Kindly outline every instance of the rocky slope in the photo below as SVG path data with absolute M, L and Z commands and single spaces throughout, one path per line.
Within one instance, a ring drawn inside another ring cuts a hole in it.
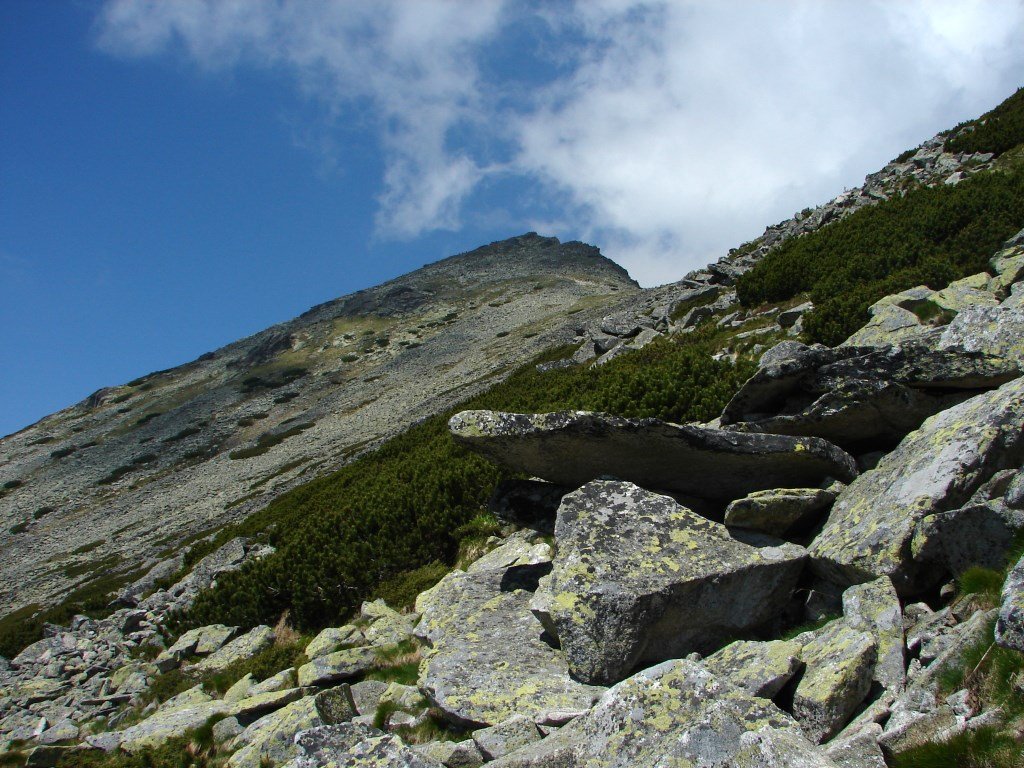
M 479 390 L 548 347 L 574 339 L 573 320 L 600 316 L 595 308 L 638 289 L 625 272 L 590 246 L 530 234 L 434 263 L 388 283 L 317 306 L 297 318 L 206 355 L 192 363 L 97 392 L 84 401 L 0 441 L 0 614 L 32 603 L 51 604 L 72 588 L 113 572 L 139 572 L 181 542 L 242 517 L 295 482 L 324 473 L 360 451 Z

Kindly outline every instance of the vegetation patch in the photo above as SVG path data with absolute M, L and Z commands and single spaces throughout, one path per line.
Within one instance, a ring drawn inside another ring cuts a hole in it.
M 949 152 L 989 153 L 1000 154 L 1024 142 L 1024 87 L 994 109 L 977 119 L 957 127 L 961 130 L 954 132 L 954 136 L 945 142 L 945 149 Z
M 272 448 L 287 439 L 315 426 L 314 422 L 303 422 L 283 431 L 263 433 L 257 440 L 256 444 L 248 448 L 239 449 L 231 452 L 228 457 L 235 460 L 250 458 L 265 454 Z
M 182 440 L 193 435 L 200 434 L 207 423 L 205 422 L 197 425 L 184 428 L 173 435 L 162 439 L 162 443 L 171 443 Z
M 68 447 L 60 449 L 55 450 L 51 452 L 50 457 L 56 459 L 61 459 L 66 457 L 72 454 L 77 451 L 77 446 L 68 446 Z

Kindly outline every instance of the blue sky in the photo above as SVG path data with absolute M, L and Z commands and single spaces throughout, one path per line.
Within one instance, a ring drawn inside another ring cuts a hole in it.
M 290 2 L 286 0 L 2 0 L 0 9 L 0 435 L 12 432 L 99 389 L 178 364 L 342 294 L 388 279 L 439 258 L 529 230 L 595 243 L 646 285 L 674 280 L 793 212 L 835 196 L 908 146 L 994 105 L 1024 82 L 1024 12 L 1018 2 L 645 2 L 606 0 L 579 2 Z

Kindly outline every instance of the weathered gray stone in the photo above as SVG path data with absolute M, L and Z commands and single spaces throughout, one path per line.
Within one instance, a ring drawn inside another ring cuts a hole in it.
M 620 481 L 594 481 L 563 498 L 556 524 L 558 551 L 550 577 L 543 580 L 531 606 L 546 628 L 558 638 L 573 676 L 588 683 L 607 684 L 624 678 L 635 666 L 680 657 L 692 651 L 709 652 L 724 640 L 765 623 L 789 600 L 803 567 L 805 551 L 794 545 L 759 548 L 735 541 L 722 525 L 703 518 L 669 498 Z
M 345 681 L 364 673 L 374 667 L 379 660 L 373 647 L 365 646 L 345 649 L 321 656 L 299 667 L 297 675 L 299 686 L 323 685 Z
M 408 747 L 396 736 L 384 733 L 374 728 L 352 723 L 341 723 L 316 727 L 302 732 L 296 736 L 296 748 L 301 754 L 287 764 L 286 768 L 388 768 L 443 768 L 442 764 Z
M 245 634 L 232 640 L 212 654 L 196 664 L 196 670 L 202 674 L 222 671 L 235 662 L 250 658 L 270 646 L 274 640 L 274 634 L 272 629 L 264 624 L 254 628 Z
M 240 747 L 229 759 L 227 764 L 232 768 L 261 768 L 264 760 L 278 763 L 286 761 L 295 756 L 297 749 L 294 743 L 294 738 L 297 733 L 319 726 L 323 724 L 315 708 L 314 697 L 309 696 L 298 700 L 257 720 L 246 728 L 232 743 Z
M 279 672 L 263 681 L 255 684 L 250 688 L 249 695 L 254 695 L 276 691 L 296 686 L 296 675 L 294 669 L 289 668 Z
M 215 743 L 221 744 L 241 734 L 244 729 L 236 717 L 228 717 L 217 721 L 212 728 L 212 735 Z
M 1024 529 L 1024 511 L 1011 509 L 999 499 L 982 503 L 974 503 L 958 509 L 927 516 L 918 523 L 911 544 L 911 552 L 915 561 L 933 563 L 955 576 L 972 567 L 981 567 L 999 570 L 1005 565 L 1007 551 L 1012 545 L 1018 533 Z
M 943 332 L 938 342 L 938 349 L 958 352 L 979 352 L 1004 361 L 1018 368 L 1024 367 L 1024 308 L 1001 305 L 993 307 L 969 307 L 960 312 Z
M 929 300 L 939 307 L 951 312 L 959 312 L 972 307 L 993 307 L 999 303 L 997 298 L 987 290 L 993 277 L 987 273 L 980 273 L 950 283 L 944 288 L 938 291 Z
M 918 569 L 910 554 L 909 546 L 918 522 L 928 515 L 961 506 L 995 471 L 1019 465 L 1024 453 L 1024 436 L 1020 427 L 1024 418 L 1024 379 L 1017 379 L 994 391 L 977 396 L 926 421 L 920 429 L 907 436 L 894 451 L 883 458 L 874 470 L 867 472 L 841 492 L 820 535 L 811 544 L 812 565 L 818 574 L 839 583 L 854 583 L 885 575 L 891 576 L 898 592 L 926 587 L 940 576 L 934 569 Z
M 518 713 L 538 723 L 550 722 L 554 713 L 587 710 L 604 690 L 572 681 L 564 657 L 541 637 L 545 630 L 529 610 L 529 602 L 541 575 L 551 568 L 547 564 L 467 573 L 455 571 L 417 599 L 417 610 L 424 615 L 416 633 L 431 646 L 424 651 L 420 669 L 419 689 L 453 722 L 465 725 L 485 726 L 500 723 Z
M 600 765 L 604 768 L 634 768 L 638 766 L 686 766 L 690 768 L 756 768 L 834 768 L 835 764 L 803 737 L 793 719 L 765 699 L 753 697 L 714 676 L 699 663 L 678 659 L 644 670 L 611 688 L 592 710 L 543 740 L 489 764 L 497 768 L 581 768 Z
M 522 747 L 541 739 L 541 735 L 532 719 L 520 715 L 516 715 L 509 719 L 491 727 L 480 729 L 473 733 L 473 740 L 486 760 L 494 760 L 504 756 Z
M 814 308 L 813 302 L 805 302 L 794 307 L 779 312 L 777 319 L 778 324 L 783 328 L 790 328 L 807 312 Z
M 671 424 L 652 419 L 627 420 L 601 414 L 577 412 L 530 415 L 483 411 L 465 411 L 451 418 L 449 425 L 456 440 L 493 460 L 562 485 L 577 487 L 597 477 L 612 476 L 651 488 L 706 498 L 732 500 L 756 490 L 774 487 L 806 487 L 820 484 L 826 476 L 848 481 L 857 475 L 853 458 L 821 439 L 743 433 Z
M 382 696 L 387 691 L 389 684 L 383 681 L 371 680 L 365 680 L 351 686 L 352 697 L 359 715 L 373 715 L 376 711 Z
M 308 644 L 304 652 L 308 659 L 313 660 L 336 650 L 344 644 L 359 645 L 365 640 L 359 628 L 350 624 L 335 628 L 330 627 L 323 630 Z
M 300 687 L 263 693 L 244 698 L 234 704 L 232 714 L 245 720 L 279 709 L 303 697 L 304 691 Z
M 733 642 L 706 658 L 702 662 L 716 677 L 726 680 L 751 695 L 768 699 L 774 698 L 786 684 L 803 666 L 801 659 L 802 646 L 798 643 L 782 640 L 763 642 L 742 640 Z
M 869 308 L 872 318 L 867 324 L 849 337 L 841 346 L 852 346 L 856 347 L 871 346 L 881 347 L 902 344 L 913 341 L 917 341 L 928 336 L 932 329 L 923 323 L 913 312 L 893 303 L 881 303 L 887 301 L 884 299 Z M 932 292 L 928 291 L 929 297 Z
M 225 644 L 237 631 L 238 627 L 230 627 L 220 624 L 215 624 L 193 629 L 185 632 L 168 648 L 160 652 L 153 662 L 163 672 L 177 667 L 180 662 L 190 656 L 198 654 L 205 655 L 215 652 Z
M 466 570 L 471 573 L 483 570 L 500 569 L 524 565 L 534 565 L 550 562 L 553 556 L 552 548 L 533 531 L 519 531 L 511 535 L 500 545 L 471 564 Z
M 878 349 L 847 346 L 833 349 L 792 345 L 776 354 L 747 381 L 722 412 L 722 424 L 734 429 L 782 434 L 822 437 L 855 452 L 894 444 L 930 416 L 955 405 L 983 390 L 995 388 L 1021 375 L 1017 365 L 979 352 L 937 351 L 920 345 Z
M 870 690 L 877 646 L 871 634 L 853 629 L 840 620 L 832 623 L 803 648 L 802 657 L 807 667 L 794 693 L 793 712 L 807 737 L 816 744 L 825 741 L 840 731 Z
M 1001 603 L 995 629 L 995 640 L 1001 646 L 1019 651 L 1024 652 L 1024 557 L 1022 557 L 1010 571 L 1003 586 L 1001 594 Z
M 251 688 L 254 684 L 254 679 L 251 673 L 248 673 L 233 684 L 224 694 L 223 699 L 229 702 L 236 702 L 250 695 Z
M 346 682 L 336 687 L 321 691 L 315 695 L 314 701 L 317 712 L 324 724 L 331 725 L 349 721 L 360 714 L 355 702 L 351 688 Z
M 199 727 L 212 717 L 224 714 L 233 714 L 233 704 L 218 700 L 213 700 L 196 705 L 159 712 L 139 723 L 126 729 L 120 733 L 120 747 L 131 754 L 146 747 L 159 745 L 171 738 L 182 736 L 188 731 Z
M 874 637 L 876 645 L 876 657 L 872 677 L 884 690 L 897 694 L 905 688 L 906 682 L 904 651 L 905 645 L 902 615 L 899 598 L 889 578 L 883 577 L 873 581 L 851 587 L 842 594 L 844 622 L 852 629 L 870 634 Z
M 784 489 L 780 488 L 756 492 L 730 503 L 725 512 L 724 522 L 727 526 L 758 531 L 776 536 L 782 536 L 795 526 L 812 522 L 826 511 L 834 501 L 836 493 L 822 489 Z
M 882 727 L 876 723 L 871 723 L 850 734 L 842 734 L 831 741 L 826 748 L 826 754 L 831 759 L 841 768 L 887 768 L 887 763 L 877 741 L 882 732 Z

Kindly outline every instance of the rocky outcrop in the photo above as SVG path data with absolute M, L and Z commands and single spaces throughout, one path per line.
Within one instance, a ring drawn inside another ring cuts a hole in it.
M 668 497 L 648 492 L 630 483 L 595 480 L 563 498 L 554 530 L 558 548 L 551 574 L 543 579 L 531 605 L 545 627 L 558 639 L 573 676 L 588 683 L 607 684 L 620 680 L 636 667 L 683 656 L 693 651 L 710 652 L 727 639 L 743 634 L 776 617 L 787 603 L 803 568 L 805 550 L 792 544 L 757 548 L 732 539 L 724 526 L 697 515 Z
M 451 418 L 449 427 L 458 442 L 514 470 L 531 474 L 560 485 L 576 487 L 596 478 L 610 476 L 648 488 L 712 499 L 729 500 L 766 488 L 813 486 L 829 477 L 848 482 L 857 474 L 853 458 L 823 439 L 734 432 L 661 422 L 655 419 L 623 419 L 595 413 L 571 412 L 532 415 L 482 411 L 464 411 Z
M 877 467 L 858 478 L 839 495 L 822 532 L 809 547 L 815 572 L 838 583 L 852 583 L 889 575 L 900 592 L 911 591 L 935 582 L 942 574 L 918 569 L 909 549 L 917 525 L 925 516 L 960 506 L 995 471 L 1019 465 L 1024 456 L 1024 380 L 1018 379 L 986 394 L 982 394 L 928 419 L 920 429 L 907 436 L 893 452 L 882 458 Z
M 1001 646 L 1019 651 L 1024 652 L 1024 557 L 1022 557 L 1009 573 L 1001 591 L 1001 606 L 999 610 L 995 631 L 996 642 Z
M 802 489 L 781 488 L 755 492 L 730 503 L 725 511 L 724 522 L 728 527 L 750 530 L 781 537 L 795 527 L 808 525 L 816 521 L 831 507 L 838 491 L 831 489 Z

